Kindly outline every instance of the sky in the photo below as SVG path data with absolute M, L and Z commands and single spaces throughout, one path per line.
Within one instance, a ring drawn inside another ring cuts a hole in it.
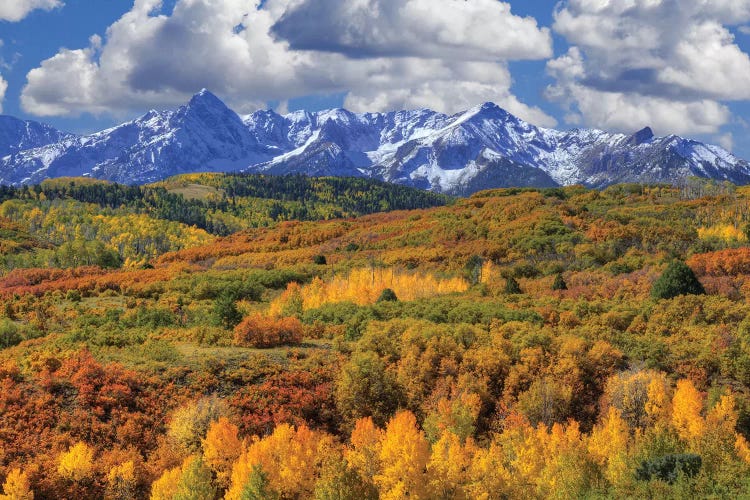
M 676 134 L 721 145 L 742 157 L 750 159 L 750 56 L 750 0 L 212 0 L 0 0 L 0 112 L 47 123 L 63 130 L 78 133 L 93 132 L 133 118 L 151 109 L 174 109 L 203 88 L 208 88 L 240 114 L 271 107 L 279 112 L 343 107 L 358 112 L 426 108 L 452 114 L 490 100 L 534 125 L 564 129 L 590 127 L 630 134 L 649 125 L 657 135 Z

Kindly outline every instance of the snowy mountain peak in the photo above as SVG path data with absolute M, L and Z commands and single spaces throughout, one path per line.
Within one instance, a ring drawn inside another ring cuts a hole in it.
M 649 141 L 655 137 L 653 132 L 650 127 L 647 126 L 642 129 L 629 137 L 629 143 L 633 146 L 637 146 L 645 143 Z
M 204 89 L 192 97 L 186 106 L 181 107 L 179 111 L 186 115 L 194 115 L 201 116 L 214 115 L 232 117 L 237 117 L 237 120 L 241 121 L 234 111 L 227 107 L 225 103 L 212 93 Z
M 236 171 L 345 176 L 364 176 L 454 194 L 467 194 L 486 188 L 518 186 L 553 186 L 579 183 L 599 188 L 617 182 L 674 182 L 693 175 L 750 184 L 750 165 L 721 148 L 674 136 L 656 137 L 648 126 L 630 136 L 591 129 L 561 131 L 539 128 L 512 115 L 495 103 L 487 102 L 451 116 L 426 109 L 357 114 L 341 108 L 315 112 L 295 111 L 282 116 L 271 110 L 257 111 L 241 118 L 210 91 L 204 89 L 175 111 L 150 111 L 135 120 L 88 136 L 73 136 L 33 122 L 25 122 L 9 117 L 0 117 L 0 183 L 34 183 L 49 177 L 86 175 L 128 183 L 150 182 L 180 173 L 206 171 Z
M 227 106 L 218 97 L 206 89 L 202 89 L 201 91 L 193 95 L 188 103 L 188 107 L 194 107 L 198 106 L 213 107 L 222 108 Z
M 510 119 L 521 122 L 519 118 L 515 117 L 493 102 L 486 102 L 482 104 L 474 107 L 461 114 L 459 120 L 464 119 L 464 120 L 475 119 L 505 121 Z
M 0 157 L 27 149 L 39 147 L 67 139 L 74 136 L 60 131 L 48 125 L 32 121 L 24 121 L 14 117 L 6 115 L 0 115 Z

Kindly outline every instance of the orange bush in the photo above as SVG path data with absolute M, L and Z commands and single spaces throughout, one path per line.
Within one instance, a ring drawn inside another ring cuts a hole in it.
M 741 248 L 729 249 L 702 254 L 694 255 L 688 259 L 687 263 L 698 276 L 722 276 L 742 274 L 750 274 L 750 248 L 743 247 Z
M 242 322 L 237 325 L 234 330 L 234 343 L 240 346 L 262 348 L 273 347 L 286 344 L 300 344 L 303 334 L 303 327 L 301 323 L 298 319 L 293 317 L 276 318 L 269 318 L 256 314 L 245 318 Z

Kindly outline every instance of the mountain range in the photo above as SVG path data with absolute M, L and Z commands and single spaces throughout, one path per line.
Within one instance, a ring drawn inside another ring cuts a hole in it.
M 312 176 L 349 176 L 368 177 L 450 194 L 465 195 L 487 188 L 519 186 L 545 187 L 578 184 L 597 188 L 620 182 L 673 183 L 692 175 L 740 184 L 750 184 L 750 164 L 719 147 L 672 135 L 657 138 L 648 126 L 631 135 L 588 129 L 561 131 L 533 126 L 492 103 L 486 103 L 458 114 L 448 115 L 425 109 L 420 110 L 357 114 L 341 109 L 313 112 L 298 111 L 283 115 L 267 109 L 241 117 L 210 92 L 203 89 L 185 105 L 173 111 L 151 111 L 133 121 L 89 135 L 68 134 L 43 124 L 0 115 L 0 183 L 15 185 L 37 183 L 46 178 L 66 176 L 88 176 L 130 184 L 144 184 L 182 173 L 210 171 L 235 171 L 276 174 L 300 173 Z

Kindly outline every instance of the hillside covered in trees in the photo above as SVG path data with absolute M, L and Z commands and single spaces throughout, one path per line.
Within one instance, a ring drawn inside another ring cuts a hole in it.
M 0 347 L 0 483 L 7 498 L 289 499 L 512 498 L 630 497 L 635 498 L 742 497 L 750 487 L 750 188 L 694 180 L 680 187 L 620 185 L 597 191 L 580 188 L 492 190 L 457 200 L 361 180 L 205 175 L 178 177 L 155 185 L 137 188 L 74 178 L 0 192 Z

